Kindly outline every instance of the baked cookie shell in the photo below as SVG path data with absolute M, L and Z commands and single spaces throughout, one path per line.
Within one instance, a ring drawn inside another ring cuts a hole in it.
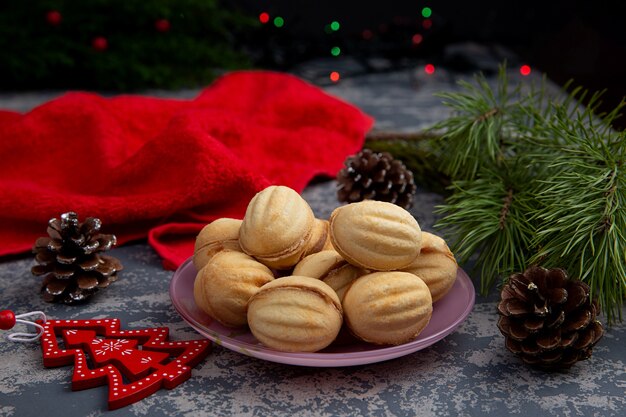
M 314 224 L 311 236 L 304 252 L 305 257 L 318 252 L 322 251 L 327 244 L 329 237 L 329 221 L 315 218 Z
M 333 250 L 325 250 L 310 255 L 301 260 L 295 267 L 293 271 L 293 275 L 302 276 L 306 276 L 319 279 L 322 279 L 329 271 L 342 265 L 346 262 L 340 254 Z
M 297 264 L 293 272 L 294 275 L 298 275 L 307 276 L 319 279 L 330 286 L 337 294 L 340 300 L 342 300 L 345 292 L 351 283 L 360 276 L 366 274 L 364 270 L 347 262 L 339 253 L 333 250 L 326 250 L 308 256 Z
M 343 300 L 344 316 L 346 325 L 355 336 L 370 343 L 388 345 L 399 345 L 415 339 L 427 325 L 432 315 L 432 299 L 427 285 L 418 277 L 410 273 L 394 271 L 392 272 L 378 272 L 365 275 L 355 280 L 346 292 Z
M 213 243 L 231 240 L 238 240 L 239 230 L 243 220 L 228 218 L 219 218 L 208 224 L 203 227 L 196 237 L 194 251 L 198 251 L 200 248 Z
M 248 324 L 252 333 L 262 344 L 273 349 L 289 352 L 314 352 L 324 348 L 331 344 L 338 334 L 342 324 L 342 311 L 340 302 L 334 291 L 320 280 L 314 278 L 297 276 L 291 276 L 277 279 L 263 286 L 255 295 L 250 298 L 248 305 Z
M 430 291 L 434 303 L 444 297 L 451 289 L 457 277 L 458 265 L 454 256 L 443 238 L 427 232 L 423 232 L 423 236 L 421 252 L 414 262 L 402 270 L 419 276 L 426 283 Z
M 242 252 L 228 251 L 217 253 L 206 266 L 198 273 L 194 287 L 194 298 L 198 306 L 207 314 L 224 325 L 230 327 L 239 327 L 247 324 L 247 304 L 250 298 L 265 284 L 275 279 L 269 268 Z
M 330 272 L 322 279 L 324 283 L 328 284 L 336 293 L 339 298 L 342 302 L 346 292 L 354 281 L 367 272 L 364 270 L 351 264 L 347 263 L 346 264 L 337 268 Z
M 291 256 L 296 253 L 302 253 L 311 236 L 315 218 L 309 205 L 298 193 L 290 188 L 282 186 L 271 186 L 256 194 L 248 205 L 239 233 L 239 242 L 244 252 L 260 259 L 277 260 Z M 301 258 L 297 256 L 296 262 Z
M 333 247 L 349 262 L 364 269 L 383 271 L 388 271 L 402 269 L 411 264 L 419 254 L 421 246 L 421 230 L 417 221 L 409 212 L 391 203 L 367 200 L 362 202 L 349 204 L 335 209 L 330 218 L 330 234 Z
M 242 220 L 227 218 L 220 218 L 206 225 L 199 233 L 195 241 L 194 254 L 192 260 L 197 271 L 201 270 L 215 254 L 223 250 L 227 250 L 242 251 L 238 241 L 240 228 Z

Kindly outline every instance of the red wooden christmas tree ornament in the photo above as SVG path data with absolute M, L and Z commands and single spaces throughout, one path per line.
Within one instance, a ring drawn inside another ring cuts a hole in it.
M 155 392 L 162 386 L 170 390 L 191 377 L 191 368 L 198 364 L 210 351 L 210 340 L 167 341 L 169 330 L 165 327 L 136 330 L 120 330 L 120 319 L 95 319 L 93 320 L 50 320 L 44 323 L 41 342 L 44 367 L 55 367 L 73 364 L 72 390 L 82 390 L 106 384 L 109 386 L 108 405 L 109 410 L 120 408 L 138 401 Z M 62 348 L 59 342 L 58 338 L 62 338 Z

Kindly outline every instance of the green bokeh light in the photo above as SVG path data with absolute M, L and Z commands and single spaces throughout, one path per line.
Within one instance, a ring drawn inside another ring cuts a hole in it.
M 334 21 L 330 23 L 330 28 L 334 31 L 338 31 L 340 28 L 340 23 L 338 21 Z
M 429 18 L 432 14 L 432 12 L 431 8 L 427 7 L 424 7 L 421 12 L 423 17 L 425 18 Z
M 284 22 L 285 23 L 283 18 L 279 16 L 278 16 L 274 18 L 273 22 L 275 26 L 279 28 L 284 26 Z
M 341 50 L 340 47 L 336 46 L 335 46 L 331 48 L 331 55 L 335 56 L 339 56 L 341 54 Z

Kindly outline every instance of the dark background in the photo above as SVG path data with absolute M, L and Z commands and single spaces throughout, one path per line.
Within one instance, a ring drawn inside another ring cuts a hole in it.
M 341 71 L 341 79 L 362 73 L 413 68 L 421 70 L 427 63 L 456 73 L 495 72 L 504 59 L 513 70 L 529 64 L 534 74 L 545 74 L 559 86 L 569 81 L 593 91 L 606 89 L 604 110 L 614 108 L 626 94 L 626 1 L 537 1 L 388 0 L 384 1 L 330 0 L 87 0 L 1 0 L 0 5 L 0 91 L 85 89 L 106 92 L 142 92 L 152 89 L 170 90 L 205 87 L 222 72 L 242 68 L 264 68 L 288 71 L 318 84 L 330 83 L 330 71 Z M 258 20 L 261 12 L 269 13 L 270 21 L 264 24 Z M 327 28 L 332 21 L 338 21 L 342 27 L 335 32 Z M 421 14 L 424 7 L 432 8 L 432 16 L 426 18 Z M 272 23 L 277 15 L 285 20 L 281 28 Z M 332 47 L 342 48 L 340 56 L 331 56 Z M 51 11 L 58 14 L 56 23 L 48 17 Z M 168 27 L 159 30 L 158 21 L 165 21 Z M 626 128 L 626 117 L 617 123 Z
M 315 1 L 263 0 L 238 0 L 231 3 L 252 14 L 267 12 L 273 17 L 279 15 L 285 19 L 285 25 L 279 29 L 267 27 L 268 32 L 275 30 L 274 40 L 261 36 L 255 40 L 265 42 L 265 46 L 257 44 L 257 48 L 272 47 L 282 52 L 276 57 L 260 61 L 261 65 L 287 68 L 302 60 L 326 54 L 330 44 L 341 45 L 346 54 L 359 57 L 380 54 L 392 59 L 397 64 L 407 63 L 403 58 L 421 59 L 430 62 L 462 66 L 463 62 L 450 61 L 449 46 L 467 41 L 490 47 L 503 47 L 513 52 L 518 59 L 508 63 L 514 65 L 529 64 L 534 71 L 546 73 L 549 78 L 560 85 L 570 80 L 593 91 L 607 89 L 604 98 L 606 108 L 617 105 L 626 92 L 626 1 L 539 1 L 531 0 L 519 2 L 489 0 L 476 2 L 451 0 L 415 1 L 377 1 L 319 0 Z M 432 28 L 423 30 L 421 11 L 426 5 L 432 9 Z M 324 32 L 324 26 L 334 20 L 341 22 L 341 30 L 330 35 Z M 421 32 L 425 40 L 417 47 L 409 43 L 412 32 Z M 367 30 L 374 35 L 366 42 L 362 34 Z M 465 62 L 465 70 L 473 71 L 472 62 Z

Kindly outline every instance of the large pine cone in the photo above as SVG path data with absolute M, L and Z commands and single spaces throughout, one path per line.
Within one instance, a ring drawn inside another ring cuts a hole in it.
M 548 269 L 535 266 L 529 268 L 523 273 L 513 274 L 501 291 L 501 300 L 498 306 L 499 317 L 498 326 L 504 336 L 507 349 L 521 357 L 524 362 L 546 369 L 563 369 L 571 367 L 577 361 L 587 359 L 591 356 L 593 347 L 602 336 L 604 331 L 601 323 L 595 318 L 599 307 L 591 300 L 589 286 L 580 280 L 569 279 L 565 271 L 561 269 Z
M 337 197 L 340 202 L 352 203 L 369 199 L 381 201 L 390 202 L 406 209 L 411 208 L 416 190 L 413 174 L 400 160 L 395 160 L 389 152 L 377 153 L 369 149 L 364 149 L 357 154 L 349 157 L 344 161 L 344 167 L 337 175 L 338 184 Z
M 116 236 L 99 233 L 101 226 L 101 220 L 89 216 L 83 223 L 79 222 L 76 213 L 70 212 L 61 215 L 61 220 L 54 218 L 49 221 L 47 231 L 50 237 L 42 237 L 38 238 L 33 248 L 35 255 L 35 261 L 39 264 L 32 267 L 31 272 L 37 276 L 45 275 L 41 290 L 44 300 L 48 302 L 61 302 L 67 304 L 75 304 L 86 300 L 100 289 L 106 288 L 113 282 L 117 280 L 117 272 L 123 269 L 121 263 L 115 258 L 100 254 L 116 244 Z

